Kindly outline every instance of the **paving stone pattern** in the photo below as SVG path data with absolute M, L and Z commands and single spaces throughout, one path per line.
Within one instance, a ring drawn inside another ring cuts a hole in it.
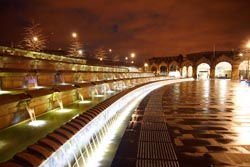
M 245 167 L 250 167 L 250 146 L 250 88 L 240 84 L 240 83 L 227 80 L 202 80 L 200 81 L 188 82 L 166 86 L 160 90 L 164 92 L 162 99 L 162 105 L 165 117 L 170 134 L 173 141 L 178 159 L 181 166 L 186 167 L 230 167 L 234 166 Z
M 225 80 L 196 80 L 191 82 L 185 82 L 168 85 L 154 91 L 143 100 L 133 115 L 122 139 L 116 155 L 111 166 L 130 166 L 147 167 L 151 166 L 182 167 L 250 167 L 250 88 L 243 85 L 235 81 Z

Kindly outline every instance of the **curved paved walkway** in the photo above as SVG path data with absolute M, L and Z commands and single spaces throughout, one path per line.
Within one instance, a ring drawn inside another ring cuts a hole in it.
M 250 167 L 250 88 L 233 81 L 227 80 L 197 80 L 190 82 L 185 82 L 167 85 L 149 94 L 141 103 L 133 115 L 129 124 L 125 132 L 112 164 L 112 166 L 148 166 L 201 167 Z

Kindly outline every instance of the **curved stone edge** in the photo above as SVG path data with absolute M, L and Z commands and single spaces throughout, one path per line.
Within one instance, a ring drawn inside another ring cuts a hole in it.
M 29 167 L 38 166 L 44 161 L 52 154 L 62 145 L 82 128 L 86 125 L 103 111 L 113 103 L 123 96 L 132 91 L 144 85 L 149 83 L 144 83 L 131 88 L 125 90 L 99 103 L 95 106 L 89 109 L 83 113 L 77 116 L 68 122 L 47 135 L 47 136 L 39 140 L 34 144 L 28 146 L 25 150 L 15 154 L 13 158 L 7 161 L 0 164 L 0 167 L 24 167 Z

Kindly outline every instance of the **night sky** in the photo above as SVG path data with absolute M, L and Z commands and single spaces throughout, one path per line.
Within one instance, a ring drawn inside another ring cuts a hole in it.
M 58 0 L 0 0 L 0 45 L 12 46 L 11 44 L 17 45 L 23 37 L 24 28 L 28 26 L 32 20 L 40 24 L 49 43 L 49 49 L 56 49 L 61 48 L 67 50 L 69 47 L 72 32 L 77 32 L 81 43 L 85 44 L 91 48 L 103 47 L 107 49 L 111 48 L 115 52 L 127 57 L 131 52 L 135 52 L 138 60 L 154 57 L 163 56 L 173 56 L 195 52 L 217 50 L 231 50 L 239 47 L 250 40 L 250 0 L 164 0 L 160 1 L 154 0 Z

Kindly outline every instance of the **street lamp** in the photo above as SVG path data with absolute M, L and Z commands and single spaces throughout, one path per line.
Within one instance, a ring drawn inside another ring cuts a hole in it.
M 78 52 L 81 56 L 83 52 L 82 51 L 82 50 L 78 50 Z
M 131 53 L 130 57 L 131 55 L 131 58 L 133 58 L 135 57 L 135 53 Z
M 35 35 L 33 38 L 34 43 L 35 42 L 39 40 L 38 39 Z
M 135 57 L 135 53 L 131 53 L 130 55 L 131 59 L 134 59 Z M 131 60 L 131 64 L 134 64 L 134 60 Z
M 73 32 L 72 35 L 73 38 L 77 38 L 77 33 Z

